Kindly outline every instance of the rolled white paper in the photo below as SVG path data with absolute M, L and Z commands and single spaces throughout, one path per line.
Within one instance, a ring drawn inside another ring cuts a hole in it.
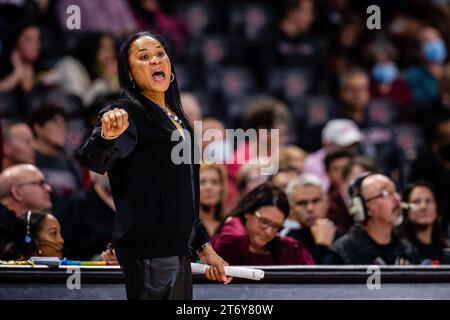
M 225 266 L 225 275 L 253 280 L 261 280 L 264 276 L 264 271 L 260 269 L 249 268 L 245 267 Z M 192 273 L 200 273 L 204 274 L 209 265 L 205 264 L 195 263 L 191 263 Z

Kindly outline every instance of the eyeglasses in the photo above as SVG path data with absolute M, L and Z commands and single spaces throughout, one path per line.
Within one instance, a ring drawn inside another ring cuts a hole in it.
M 365 199 L 365 203 L 367 203 L 373 200 L 380 198 L 385 198 L 393 196 L 398 194 L 397 190 L 390 191 L 386 190 L 383 190 L 378 194 L 369 198 Z
M 306 208 L 308 205 L 310 203 L 314 205 L 316 205 L 320 202 L 322 201 L 322 197 L 318 198 L 316 198 L 309 200 L 301 200 L 295 203 L 295 204 L 304 208 Z
M 40 179 L 40 180 L 25 182 L 17 184 L 15 185 L 18 187 L 24 186 L 26 185 L 30 185 L 39 186 L 43 188 L 44 187 L 48 184 L 45 179 Z
M 260 226 L 264 229 L 268 229 L 270 228 L 276 231 L 277 232 L 281 231 L 284 227 L 283 225 L 270 221 L 270 220 L 263 217 L 261 215 L 257 210 L 254 214 L 258 220 Z

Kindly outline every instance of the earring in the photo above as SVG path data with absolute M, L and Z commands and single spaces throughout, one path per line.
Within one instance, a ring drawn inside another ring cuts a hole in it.
M 174 73 L 171 73 L 171 77 L 170 82 L 171 83 L 175 80 L 175 76 Z

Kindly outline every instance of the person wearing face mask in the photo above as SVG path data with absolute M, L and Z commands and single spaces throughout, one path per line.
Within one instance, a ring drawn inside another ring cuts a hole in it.
M 420 65 L 409 68 L 405 73 L 405 77 L 409 84 L 412 90 L 415 102 L 421 105 L 428 105 L 436 100 L 439 96 L 439 87 L 438 83 L 444 74 L 445 66 L 444 64 L 447 57 L 447 46 L 438 30 L 432 27 L 423 27 L 418 35 L 421 49 L 422 62 Z
M 14 228 L 14 241 L 5 247 L 4 259 L 11 260 L 27 260 L 32 256 L 53 257 L 62 258 L 63 254 L 64 240 L 61 235 L 61 229 L 58 220 L 51 214 L 47 212 L 33 211 L 28 211 L 28 213 L 19 218 L 16 222 Z
M 410 181 L 413 182 L 420 180 L 424 180 L 429 182 L 435 186 L 435 192 L 436 200 L 440 205 L 440 212 L 444 229 L 444 233 L 448 238 L 448 228 L 450 220 L 450 198 L 447 191 L 450 190 L 450 112 L 442 112 L 435 115 L 436 119 L 429 125 L 432 129 L 431 138 L 429 142 L 430 149 L 420 152 L 417 159 L 412 165 L 410 177 Z
M 417 257 L 417 261 L 421 264 L 442 263 L 444 258 L 443 251 L 446 245 L 441 226 L 437 203 L 434 194 L 434 189 L 432 185 L 425 181 L 418 181 L 407 186 L 403 193 L 403 201 L 414 205 L 407 211 L 406 218 L 401 228 L 401 235 L 404 241 L 413 247 L 414 253 Z
M 371 83 L 370 88 L 372 97 L 376 98 L 389 99 L 396 103 L 403 118 L 408 119 L 410 114 L 413 100 L 411 90 L 407 82 L 400 76 L 396 61 L 398 55 L 394 46 L 390 43 L 386 41 L 378 41 L 371 44 L 366 51 L 367 60 L 371 66 Z

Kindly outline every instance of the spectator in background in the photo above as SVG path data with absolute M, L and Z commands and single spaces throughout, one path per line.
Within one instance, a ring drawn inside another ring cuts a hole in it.
M 36 166 L 42 171 L 53 191 L 52 194 L 53 211 L 58 218 L 62 206 L 67 199 L 76 191 L 81 189 L 83 185 L 80 173 L 73 158 L 66 154 L 64 150 L 64 146 L 66 141 L 68 116 L 64 110 L 59 107 L 52 104 L 43 104 L 32 112 L 29 117 L 28 123 L 32 129 L 36 139 Z
M 307 152 L 295 145 L 287 145 L 280 150 L 279 164 L 280 168 L 283 167 L 292 167 L 296 169 L 300 175 L 304 170 L 305 161 L 307 156 Z
M 392 18 L 387 27 L 389 31 L 389 36 L 392 40 L 400 54 L 401 59 L 398 62 L 400 67 L 404 67 L 409 66 L 417 62 L 417 54 L 413 54 L 417 49 L 418 46 L 417 41 L 417 36 L 423 27 L 423 20 L 420 19 L 414 14 L 403 12 L 397 12 Z
M 326 57 L 327 61 L 327 71 L 329 72 L 332 83 L 330 87 L 332 93 L 336 93 L 336 78 L 340 70 L 359 64 L 360 57 L 359 56 L 363 31 L 362 27 L 364 24 L 358 16 L 352 15 L 348 15 L 345 20 L 333 36 L 327 49 L 327 53 Z
M 430 141 L 430 150 L 419 153 L 418 159 L 412 165 L 410 177 L 410 181 L 424 180 L 430 182 L 435 188 L 436 201 L 440 204 L 440 211 L 443 221 L 444 233 L 448 238 L 448 228 L 450 220 L 450 198 L 447 191 L 450 190 L 450 113 L 442 113 L 437 115 L 435 120 L 431 126 L 432 130 L 432 135 Z
M 366 54 L 368 62 L 371 67 L 371 79 L 372 79 L 370 87 L 372 96 L 376 98 L 390 99 L 395 102 L 399 109 L 399 112 L 404 120 L 410 119 L 413 100 L 412 93 L 407 82 L 400 76 L 397 64 L 396 63 L 398 56 L 397 51 L 393 45 L 387 41 L 377 41 L 370 44 L 366 50 Z
M 336 119 L 328 121 L 322 131 L 322 143 L 323 147 L 315 152 L 310 154 L 306 159 L 304 172 L 313 174 L 319 177 L 323 184 L 324 189 L 327 193 L 331 185 L 327 174 L 324 161 L 327 153 L 337 149 L 355 151 L 363 139 L 363 135 L 353 121 L 348 119 Z
M 93 103 L 98 96 L 109 94 L 118 94 L 119 90 L 117 64 L 116 47 L 116 39 L 113 35 L 106 33 L 86 33 L 81 36 L 72 56 L 67 56 L 57 62 L 52 70 L 55 75 L 56 82 L 61 90 L 67 93 L 77 95 L 83 102 L 83 104 L 87 106 Z
M 228 173 L 229 185 L 229 195 L 228 202 L 233 207 L 237 198 L 236 188 L 237 180 L 237 173 L 243 164 L 256 159 L 250 159 L 256 156 L 261 157 L 270 157 L 274 156 L 277 162 L 280 155 L 272 155 L 272 144 L 277 143 L 276 147 L 280 150 L 289 142 L 289 135 L 290 121 L 292 117 L 288 108 L 284 103 L 274 98 L 267 96 L 262 96 L 255 99 L 249 104 L 243 117 L 243 129 L 246 130 L 252 129 L 256 130 L 257 139 L 246 142 L 242 142 L 237 148 L 233 156 L 232 161 L 227 162 L 226 167 Z M 265 142 L 260 140 L 261 138 L 259 131 L 260 129 L 267 130 L 267 144 L 262 147 L 266 147 L 266 154 L 260 154 L 261 150 L 261 146 Z M 278 129 L 279 143 L 272 140 L 272 129 Z
M 224 217 L 225 203 L 227 191 L 227 178 L 226 171 L 223 165 L 219 164 L 202 164 L 200 168 L 200 218 L 205 229 L 211 238 L 216 232 Z
M 0 175 L 0 253 L 5 245 L 13 240 L 13 225 L 16 218 L 23 216 L 28 210 L 49 210 L 52 206 L 50 198 L 51 187 L 47 184 L 41 171 L 33 165 L 29 164 L 19 164 L 7 168 L 2 171 Z
M 290 231 L 286 235 L 298 240 L 305 246 L 312 255 L 316 263 L 320 265 L 327 252 L 328 248 L 333 242 L 336 236 L 336 228 L 333 222 L 327 218 L 327 212 L 329 207 L 328 198 L 318 177 L 310 174 L 303 174 L 289 183 L 287 192 L 290 204 L 290 209 L 300 225 L 300 229 Z
M 156 30 L 167 39 L 170 44 L 172 45 L 177 56 L 184 56 L 186 49 L 186 45 L 188 38 L 188 29 L 184 22 L 176 17 L 169 14 L 161 7 L 160 1 L 156 0 L 130 0 L 130 5 L 133 10 L 133 14 L 138 26 L 138 30 L 144 31 L 145 30 Z
M 430 264 L 434 262 L 442 263 L 444 258 L 443 254 L 443 250 L 446 246 L 445 241 L 440 223 L 437 205 L 432 185 L 424 181 L 418 181 L 406 187 L 403 193 L 403 200 L 413 205 L 407 212 L 405 220 L 402 229 L 403 240 L 408 242 L 412 246 L 417 259 L 417 263 L 422 264 Z
M 131 32 L 136 31 L 138 26 L 134 19 L 130 8 L 127 1 L 119 0 L 99 0 L 95 1 L 85 0 L 77 0 L 76 5 L 80 7 L 80 11 L 82 15 L 81 21 L 83 32 L 105 32 L 113 34 L 116 37 L 120 37 Z M 68 15 L 67 14 L 67 8 L 75 3 L 71 0 L 59 0 L 57 4 L 58 17 L 62 28 L 66 28 Z
M 276 235 L 283 227 L 283 223 L 289 212 L 289 203 L 285 193 L 281 189 L 270 184 L 262 184 L 241 199 L 231 215 L 220 228 L 219 232 L 211 241 L 213 246 L 218 253 L 233 265 L 271 265 L 294 264 L 314 264 L 314 260 L 306 249 L 296 240 L 289 238 L 281 238 Z
M 368 74 L 363 70 L 359 68 L 352 68 L 341 71 L 340 79 L 340 90 L 339 97 L 342 109 L 342 117 L 353 120 L 364 135 L 364 140 L 361 146 L 361 150 L 364 155 L 374 159 L 380 172 L 392 177 L 397 181 L 401 180 L 400 173 L 400 169 L 402 165 L 402 153 L 395 141 L 392 131 L 392 127 L 396 119 L 396 113 L 389 104 L 389 101 L 372 101 L 369 88 L 370 83 Z M 376 108 L 368 110 L 369 106 Z
M 343 150 L 335 150 L 328 153 L 327 154 L 324 160 L 326 170 L 330 183 L 330 187 L 328 193 L 330 196 L 335 193 L 341 193 L 345 187 L 343 172 L 344 167 L 353 159 L 354 153 L 348 150 Z
M 61 223 L 62 233 L 65 239 L 66 257 L 77 260 L 100 260 L 102 252 L 112 240 L 113 225 L 115 217 L 115 207 L 107 174 L 100 175 L 94 172 L 90 172 L 93 185 L 87 190 L 78 192 L 68 199 L 61 211 L 59 218 Z
M 16 220 L 14 227 L 14 241 L 8 244 L 3 255 L 5 260 L 28 260 L 31 256 L 53 257 L 62 258 L 63 254 L 64 240 L 61 235 L 61 229 L 58 220 L 51 214 L 47 212 L 29 211 L 27 213 Z
M 437 105 L 438 109 L 441 109 L 450 110 L 450 67 L 446 67 L 443 75 L 439 82 L 439 93 L 440 99 L 436 105 L 435 106 Z M 434 109 L 429 111 L 434 112 Z
M 345 69 L 341 72 L 339 80 L 339 98 L 342 108 L 343 115 L 356 123 L 360 129 L 366 129 L 369 125 L 367 117 L 367 107 L 371 98 L 369 89 L 370 81 L 368 74 L 362 69 L 355 67 L 350 67 L 352 68 Z
M 282 189 L 287 193 L 287 187 L 291 181 L 298 177 L 300 173 L 295 167 L 287 165 L 286 162 L 280 161 L 280 167 L 277 173 L 270 177 L 270 181 L 276 186 Z M 294 229 L 299 229 L 300 225 L 298 221 L 291 210 L 290 211 L 288 216 L 284 222 L 284 229 L 280 232 L 280 236 L 286 236 L 289 230 Z
M 354 221 L 348 211 L 348 206 L 350 203 L 350 197 L 348 191 L 351 181 L 358 176 L 365 172 L 377 172 L 375 164 L 372 159 L 361 156 L 357 156 L 352 158 L 348 164 L 344 167 L 342 172 L 343 180 L 341 187 L 329 196 L 329 202 L 330 206 L 328 212 L 328 218 L 334 222 L 337 228 L 337 233 L 341 235 L 346 233 L 354 223 Z
M 342 264 L 385 265 L 414 263 L 411 253 L 396 236 L 394 229 L 401 223 L 402 217 L 401 199 L 391 179 L 381 174 L 366 174 L 356 177 L 351 186 L 350 191 L 352 204 L 349 210 L 357 224 L 352 227 L 349 232 L 334 242 L 330 247 L 329 252 L 324 258 L 323 263 L 337 265 Z
M 192 124 L 193 124 L 197 121 L 201 121 L 202 119 L 202 110 L 197 98 L 196 97 L 193 93 L 183 92 L 180 95 L 181 102 L 185 111 L 187 117 Z
M 260 185 L 268 181 L 269 177 L 268 175 L 261 175 L 261 164 L 246 164 L 241 167 L 238 173 L 237 180 L 237 190 L 240 198 L 242 197 Z M 258 160 L 261 162 L 262 160 Z
M 18 27 L 18 32 L 14 40 L 15 42 L 10 53 L 10 64 L 5 64 L 13 70 L 2 70 L 0 85 L 0 92 L 12 91 L 19 86 L 24 92 L 28 92 L 35 86 L 35 67 L 34 65 L 39 58 L 41 47 L 39 26 L 32 23 L 30 24 L 25 24 Z
M 230 157 L 232 157 L 234 152 L 232 142 L 227 140 L 225 128 L 224 124 L 219 120 L 215 118 L 211 117 L 207 117 L 202 119 L 202 148 L 203 160 L 208 162 L 212 162 L 221 163 L 225 164 Z
M 285 167 L 280 167 L 277 173 L 270 177 L 270 181 L 276 186 L 286 191 L 287 186 L 291 180 L 295 178 L 299 175 L 299 171 L 295 168 L 290 166 L 283 166 Z
M 269 49 L 273 51 L 274 58 L 270 61 L 278 65 L 299 66 L 309 69 L 312 73 L 311 81 L 313 82 L 312 87 L 316 90 L 318 81 L 317 80 L 323 76 L 322 70 L 324 62 L 324 54 L 321 41 L 317 36 L 313 35 L 311 30 L 315 19 L 315 2 L 311 0 L 283 0 L 282 5 L 283 15 L 275 34 L 274 38 L 274 42 Z
M 24 123 L 14 123 L 6 126 L 4 130 L 3 139 L 3 157 L 2 168 L 4 169 L 13 165 L 25 163 L 34 164 L 35 162 L 35 151 L 36 143 L 32 131 L 28 125 Z
M 6 107 L 3 111 L 4 118 L 24 119 L 28 111 L 28 99 L 32 91 L 37 88 L 39 81 L 37 75 L 37 62 L 39 58 L 41 50 L 41 33 L 38 25 L 31 22 L 19 24 L 16 31 L 12 33 L 11 44 L 2 53 L 0 68 L 0 93 L 6 93 L 9 97 Z
M 439 31 L 432 27 L 429 26 L 421 28 L 417 36 L 420 44 L 422 63 L 406 70 L 405 77 L 409 84 L 412 90 L 414 98 L 416 103 L 424 107 L 428 106 L 438 98 L 439 90 L 438 82 L 444 73 L 444 64 L 447 57 L 447 47 Z

